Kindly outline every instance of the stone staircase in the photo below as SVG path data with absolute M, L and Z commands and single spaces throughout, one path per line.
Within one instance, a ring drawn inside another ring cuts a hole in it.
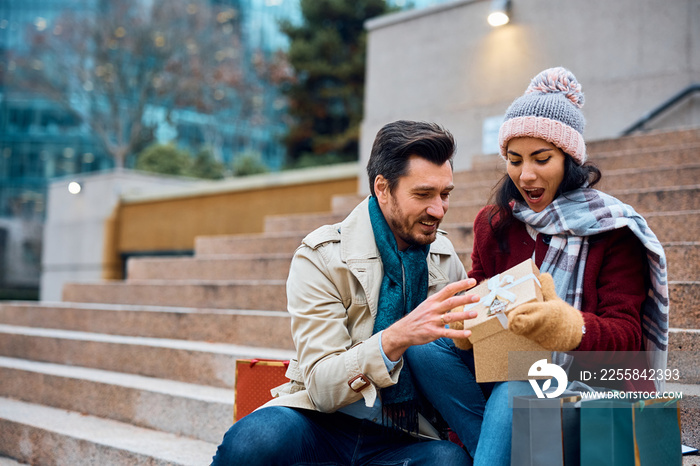
M 193 258 L 136 258 L 129 261 L 125 281 L 67 284 L 61 302 L 0 302 L 0 466 L 22 463 L 42 465 L 91 464 L 128 465 L 208 465 L 233 417 L 235 359 L 254 357 L 288 359 L 293 349 L 285 306 L 284 285 L 293 251 L 306 233 L 325 223 L 340 221 L 361 199 L 361 195 L 334 198 L 332 213 L 269 216 L 262 234 L 197 238 Z M 646 218 L 665 246 L 670 270 L 671 322 L 671 350 L 669 366 L 680 370 L 681 379 L 667 386 L 669 390 L 684 392 L 682 407 L 683 444 L 700 446 L 700 260 L 700 129 L 660 132 L 588 144 L 591 157 L 604 172 L 600 188 L 634 206 Z M 472 171 L 455 173 L 456 186 L 444 226 L 469 270 L 473 217 L 488 198 L 503 169 L 494 156 L 477 159 Z

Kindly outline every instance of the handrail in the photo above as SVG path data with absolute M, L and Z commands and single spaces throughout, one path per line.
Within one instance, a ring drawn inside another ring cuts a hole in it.
M 696 83 L 690 85 L 675 95 L 641 118 L 635 123 L 621 133 L 621 136 L 626 136 L 637 130 L 642 129 L 645 124 L 667 110 L 674 105 L 695 92 L 700 92 L 700 83 Z

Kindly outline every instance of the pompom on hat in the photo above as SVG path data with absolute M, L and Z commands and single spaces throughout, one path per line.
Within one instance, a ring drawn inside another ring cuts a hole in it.
M 545 140 L 553 144 L 569 155 L 580 165 L 586 161 L 587 157 L 583 135 L 585 120 L 581 110 L 584 100 L 581 85 L 570 71 L 561 67 L 554 67 L 543 71 L 533 78 L 525 93 L 514 101 L 507 110 L 504 121 L 499 130 L 499 143 L 501 156 L 507 160 L 507 147 L 509 140 L 518 137 L 532 137 Z

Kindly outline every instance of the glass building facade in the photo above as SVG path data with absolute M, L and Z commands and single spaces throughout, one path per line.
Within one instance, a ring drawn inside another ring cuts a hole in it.
M 17 85 L 14 58 L 27 51 L 29 31 L 52 31 L 54 19 L 66 11 L 79 12 L 87 16 L 98 14 L 111 0 L 0 0 L 0 290 L 4 280 L 12 275 L 2 261 L 11 255 L 7 251 L 11 235 L 7 232 L 26 229 L 2 226 L 11 223 L 43 222 L 48 184 L 54 178 L 110 169 L 114 166 L 112 159 L 87 125 L 59 104 Z M 218 134 L 219 147 L 218 156 L 229 168 L 239 154 L 258 154 L 271 171 L 282 169 L 286 151 L 280 140 L 286 131 L 286 101 L 274 85 L 261 83 L 252 99 L 255 118 L 240 118 L 234 109 L 208 116 L 186 108 L 174 111 L 171 120 L 166 123 L 158 107 L 154 106 L 148 115 L 160 122 L 154 136 L 159 143 L 173 139 L 195 153 L 207 143 L 206 135 L 214 131 Z M 298 0 L 210 0 L 214 5 L 227 7 L 236 12 L 236 20 L 241 29 L 242 53 L 250 64 L 260 52 L 267 57 L 288 47 L 288 39 L 278 28 L 279 20 L 302 21 Z M 388 0 L 391 5 L 404 9 L 428 6 L 448 0 Z M 31 263 L 28 267 L 36 272 L 38 284 L 38 259 L 36 254 L 24 254 Z M 32 252 L 41 249 L 34 244 L 41 239 L 35 237 L 19 243 L 30 244 Z M 126 167 L 134 167 L 134 154 L 126 158 Z

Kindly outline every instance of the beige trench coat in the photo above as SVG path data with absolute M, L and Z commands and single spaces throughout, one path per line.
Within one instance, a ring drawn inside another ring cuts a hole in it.
M 288 406 L 327 412 L 333 412 L 362 398 L 367 406 L 373 405 L 380 389 L 397 383 L 403 364 L 403 358 L 389 374 L 380 351 L 378 335 L 372 335 L 383 274 L 383 267 L 375 242 L 368 210 L 368 199 L 364 199 L 340 224 L 323 226 L 308 235 L 296 251 L 290 269 L 287 285 L 288 310 L 291 315 L 292 334 L 297 353 L 296 358 L 290 361 L 287 376 L 291 381 L 273 390 L 274 399 L 264 406 Z M 466 278 L 466 272 L 450 241 L 441 232 L 431 245 L 428 257 L 429 281 L 428 295 L 435 293 L 449 283 Z

